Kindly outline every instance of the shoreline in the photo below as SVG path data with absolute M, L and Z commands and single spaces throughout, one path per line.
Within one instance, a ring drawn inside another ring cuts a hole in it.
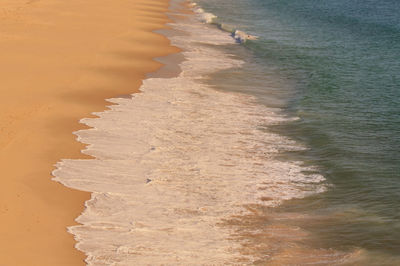
M 209 27 L 201 22 L 201 17 L 197 15 L 189 20 L 170 24 L 175 34 L 168 35 L 174 45 L 182 49 L 182 58 L 168 58 L 172 61 L 180 61 L 179 66 L 182 71 L 177 78 L 158 72 L 160 77 L 146 79 L 140 89 L 144 93 L 109 100 L 114 103 L 107 111 L 96 113 L 97 118 L 81 120 L 92 129 L 76 132 L 82 142 L 90 144 L 84 153 L 95 157 L 91 160 L 64 160 L 58 163 L 54 175 L 56 180 L 69 187 L 93 192 L 91 200 L 87 202 L 85 211 L 77 218 L 79 225 L 68 227 L 78 240 L 77 248 L 88 254 L 87 262 L 91 264 L 108 264 L 114 262 L 130 265 L 139 264 L 156 264 L 160 262 L 176 264 L 205 263 L 220 264 L 253 260 L 247 250 L 243 251 L 240 240 L 231 234 L 236 222 L 226 221 L 227 215 L 247 213 L 246 204 L 272 204 L 280 199 L 280 193 L 270 192 L 275 199 L 266 199 L 264 189 L 260 190 L 259 186 L 264 187 L 265 177 L 275 183 L 277 178 L 273 174 L 265 176 L 259 174 L 265 166 L 271 163 L 280 170 L 278 163 L 258 157 L 255 164 L 253 153 L 264 154 L 268 148 L 261 145 L 255 150 L 253 143 L 265 141 L 265 137 L 273 141 L 277 140 L 274 135 L 254 130 L 264 117 L 272 115 L 268 110 L 254 104 L 250 95 L 221 92 L 198 81 L 210 73 L 242 65 L 242 61 L 231 58 L 228 54 L 214 48 L 219 45 L 236 45 L 231 35 L 222 32 L 218 29 Z M 237 149 L 250 156 L 238 156 Z M 288 180 L 275 185 L 284 187 Z
M 0 76 L 2 93 L 0 123 L 0 166 L 2 170 L 3 184 L 0 194 L 0 217 L 3 226 L 0 230 L 2 263 L 9 265 L 73 265 L 84 264 L 85 255 L 74 248 L 75 242 L 72 235 L 67 232 L 66 227 L 75 224 L 74 220 L 83 210 L 85 201 L 90 198 L 90 193 L 73 190 L 51 180 L 51 173 L 56 162 L 63 158 L 81 159 L 90 157 L 81 153 L 86 145 L 78 142 L 72 132 L 86 127 L 78 122 L 82 117 L 93 117 L 92 112 L 105 110 L 108 103 L 105 99 L 136 92 L 147 74 L 156 70 L 162 65 L 153 58 L 179 52 L 177 48 L 171 46 L 167 38 L 152 31 L 166 27 L 169 0 L 162 0 L 150 3 L 143 0 L 112 3 L 107 1 L 85 2 L 74 1 L 53 3 L 49 1 L 7 1 L 3 7 L 4 13 L 0 17 L 3 22 L 0 26 L 0 49 L 5 52 L 0 53 Z

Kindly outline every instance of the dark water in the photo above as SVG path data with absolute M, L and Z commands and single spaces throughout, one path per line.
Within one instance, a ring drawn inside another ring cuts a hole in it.
M 314 217 L 313 221 L 296 221 L 304 228 L 312 233 L 311 245 L 342 250 L 359 248 L 383 258 L 380 263 L 389 265 L 396 264 L 394 258 L 400 254 L 400 1 L 388 0 L 295 0 L 199 0 L 199 4 L 208 12 L 214 13 L 221 22 L 232 24 L 238 28 L 259 37 L 257 41 L 248 41 L 240 46 L 226 47 L 232 54 L 246 60 L 244 68 L 225 71 L 212 76 L 213 82 L 223 89 L 243 91 L 256 95 L 264 104 L 281 108 L 289 115 L 301 119 L 271 129 L 305 144 L 309 150 L 287 154 L 282 157 L 301 160 L 310 165 L 317 165 L 330 184 L 328 191 L 302 200 L 291 201 L 278 208 L 278 212 L 300 212 Z

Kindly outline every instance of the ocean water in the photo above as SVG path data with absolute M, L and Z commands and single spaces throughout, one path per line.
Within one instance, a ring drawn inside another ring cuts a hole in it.
M 91 129 L 75 132 L 79 140 L 89 145 L 84 152 L 95 157 L 91 160 L 61 160 L 53 173 L 56 181 L 73 188 L 92 192 L 92 198 L 86 204 L 86 209 L 77 220 L 81 225 L 68 228 L 78 241 L 77 248 L 86 253 L 88 265 L 248 265 L 400 265 L 400 106 L 400 4 L 395 1 L 231 0 L 200 0 L 192 5 L 193 14 L 179 14 L 181 1 L 171 1 L 170 16 L 174 21 L 170 30 L 162 31 L 183 52 L 177 57 L 160 59 L 170 65 L 145 79 L 140 92 L 129 98 L 112 98 L 109 110 L 97 114 L 98 118 L 82 119 Z
M 348 252 L 356 249 L 368 258 L 363 263 L 374 265 L 398 265 L 400 252 L 400 48 L 400 1 L 352 0 L 318 1 L 312 0 L 282 1 L 268 0 L 250 1 L 234 0 L 226 1 L 198 0 L 202 8 L 216 16 L 212 22 L 218 26 L 226 23 L 250 34 L 258 36 L 258 40 L 250 40 L 245 42 L 239 56 L 246 61 L 241 70 L 230 70 L 214 75 L 212 81 L 224 90 L 235 90 L 255 95 L 267 106 L 280 106 L 286 114 L 301 118 L 292 122 L 268 128 L 273 131 L 305 145 L 308 149 L 298 152 L 289 152 L 282 158 L 299 160 L 319 168 L 318 172 L 327 179 L 329 190 L 301 200 L 286 202 L 278 211 L 306 215 L 311 218 L 291 222 L 311 233 L 307 243 L 314 247 L 331 248 Z

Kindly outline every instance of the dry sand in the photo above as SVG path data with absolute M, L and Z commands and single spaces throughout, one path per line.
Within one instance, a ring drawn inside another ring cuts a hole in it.
M 71 133 L 82 127 L 78 122 L 79 118 L 88 117 L 91 112 L 105 110 L 106 98 L 136 92 L 145 74 L 158 68 L 160 64 L 150 59 L 178 51 L 170 46 L 166 38 L 150 32 L 155 29 L 163 27 L 167 20 L 164 14 L 168 5 L 168 0 L 0 0 L 0 173 L 1 177 L 0 198 L 0 265 L 83 265 L 84 255 L 73 248 L 75 243 L 72 236 L 65 231 L 83 209 L 83 202 L 89 198 L 89 193 L 74 191 L 50 180 L 53 164 L 62 158 L 84 158 L 80 151 L 83 147 Z

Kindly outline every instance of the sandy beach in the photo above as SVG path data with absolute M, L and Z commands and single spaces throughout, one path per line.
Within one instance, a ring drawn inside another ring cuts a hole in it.
M 78 121 L 84 117 L 89 117 L 92 112 L 105 110 L 105 99 L 133 93 L 137 90 L 146 74 L 159 68 L 161 64 L 156 62 L 152 58 L 176 52 L 177 48 L 170 46 L 166 38 L 151 31 L 163 28 L 167 20 L 165 13 L 168 6 L 168 0 L 86 1 L 77 0 L 63 1 L 37 0 L 0 0 L 0 164 L 2 184 L 0 190 L 0 265 L 83 265 L 85 256 L 74 248 L 75 240 L 66 230 L 83 209 L 83 204 L 91 194 L 69 189 L 51 180 L 54 164 L 62 158 L 86 158 L 80 151 L 85 146 L 76 141 L 72 132 L 82 128 Z

